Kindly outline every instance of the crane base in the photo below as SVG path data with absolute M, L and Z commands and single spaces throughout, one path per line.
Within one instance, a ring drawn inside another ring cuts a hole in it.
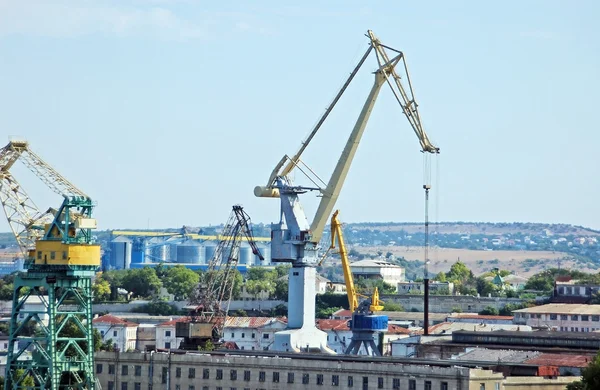
M 358 355 L 377 356 L 381 356 L 381 353 L 377 346 L 375 342 L 376 333 L 372 331 L 353 331 L 353 335 L 350 343 L 348 347 L 345 352 L 346 355 Z
M 273 350 L 277 351 L 298 352 L 321 352 L 334 354 L 336 353 L 327 346 L 327 334 L 313 326 L 297 329 L 289 329 L 275 333 L 274 338 Z

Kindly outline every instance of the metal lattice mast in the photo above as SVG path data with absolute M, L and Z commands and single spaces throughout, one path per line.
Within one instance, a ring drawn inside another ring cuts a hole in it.
M 27 143 L 13 141 L 0 150 L 0 199 L 14 234 L 25 256 L 26 272 L 15 279 L 5 383 L 5 389 L 99 389 L 94 377 L 93 364 L 94 353 L 92 319 L 92 278 L 100 263 L 100 246 L 94 243 L 91 232 L 97 224 L 92 217 L 93 201 L 29 149 Z M 16 161 L 20 161 L 26 166 L 51 189 L 65 198 L 58 210 L 49 210 L 42 214 L 11 174 L 10 169 Z M 40 301 L 42 308 L 33 310 L 25 305 L 30 300 Z

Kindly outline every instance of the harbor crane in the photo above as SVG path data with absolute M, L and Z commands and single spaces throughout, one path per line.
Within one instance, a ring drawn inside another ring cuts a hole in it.
M 93 204 L 92 199 L 72 184 L 30 149 L 27 141 L 10 141 L 0 152 L 0 200 L 12 231 L 25 259 L 25 272 L 15 277 L 4 389 L 82 389 L 91 390 L 101 388 L 94 374 L 94 350 L 92 320 L 92 278 L 100 265 L 100 245 L 94 242 L 92 230 L 96 228 L 96 221 L 92 216 Z M 11 169 L 17 161 L 21 162 L 52 190 L 64 198 L 60 208 L 41 212 L 13 176 Z M 39 300 L 43 307 L 39 309 L 25 307 L 29 299 Z M 30 332 L 33 326 L 35 333 Z
M 382 85 L 387 83 L 418 138 L 423 153 L 438 154 L 440 149 L 431 143 L 422 125 L 409 76 L 403 52 L 383 45 L 370 29 L 367 33 L 370 45 L 340 90 L 294 156 L 285 155 L 275 167 L 265 185 L 255 187 L 254 192 L 256 197 L 280 198 L 280 221 L 272 225 L 271 255 L 274 262 L 290 262 L 288 306 L 288 329 L 275 334 L 274 349 L 285 351 L 320 350 L 331 353 L 327 347 L 326 334 L 315 327 L 315 267 L 318 262 L 319 243 L 329 216 L 332 212 L 349 170 Z M 373 85 L 331 176 L 327 184 L 322 180 L 300 158 L 369 55 L 374 50 L 378 64 Z M 308 191 L 317 191 L 321 199 L 311 223 L 309 223 L 298 196 Z M 312 182 L 312 186 L 302 186 L 294 185 L 291 174 L 296 168 Z M 407 84 L 407 89 L 402 83 L 402 77 Z
M 336 210 L 331 217 L 331 245 L 329 249 L 323 257 L 323 261 L 331 249 L 335 249 L 337 240 L 344 277 L 350 310 L 352 313 L 352 318 L 349 323 L 350 330 L 352 331 L 352 338 L 350 343 L 345 351 L 345 354 L 352 355 L 359 355 L 363 346 L 366 355 L 377 356 L 381 356 L 381 351 L 377 348 L 374 339 L 378 332 L 388 331 L 388 317 L 384 315 L 377 315 L 376 312 L 383 310 L 383 303 L 379 298 L 379 293 L 376 286 L 371 297 L 361 296 L 356 290 L 344 239 L 343 237 L 342 226 L 338 219 L 339 210 Z M 360 302 L 359 297 L 367 298 Z
M 243 237 L 248 241 L 254 255 L 262 261 L 264 258 L 255 242 L 252 231 L 250 217 L 240 205 L 235 205 L 225 226 L 218 245 L 201 282 L 194 291 L 188 303 L 196 307 L 191 313 L 190 322 L 177 322 L 176 327 L 176 337 L 183 338 L 180 348 L 187 350 L 197 350 L 201 348 L 205 348 L 208 340 L 217 345 L 221 339 L 224 324 L 229 309 L 229 305 L 232 295 L 239 256 L 240 245 Z

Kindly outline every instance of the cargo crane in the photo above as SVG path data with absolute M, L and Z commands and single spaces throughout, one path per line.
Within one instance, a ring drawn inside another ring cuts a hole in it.
M 218 245 L 201 282 L 194 291 L 189 303 L 196 307 L 191 313 L 190 322 L 177 322 L 176 327 L 176 337 L 183 338 L 179 349 L 192 350 L 204 349 L 209 340 L 216 346 L 219 344 L 233 291 L 235 274 L 239 257 L 239 251 L 242 237 L 246 238 L 251 247 L 253 254 L 261 260 L 265 260 L 260 252 L 253 237 L 250 218 L 241 205 L 235 205 L 225 226 Z
M 381 356 L 381 351 L 377 348 L 374 339 L 378 332 L 388 331 L 388 317 L 384 315 L 377 315 L 373 313 L 383 310 L 383 303 L 379 298 L 379 293 L 376 286 L 371 297 L 363 296 L 357 293 L 352 274 L 343 236 L 342 225 L 338 219 L 339 210 L 336 210 L 331 218 L 331 246 L 323 257 L 324 260 L 330 250 L 335 249 L 337 240 L 342 266 L 350 310 L 352 313 L 352 318 L 349 322 L 349 327 L 352 332 L 352 338 L 350 343 L 346 349 L 344 354 L 355 355 L 359 355 L 363 345 L 365 354 L 373 356 Z M 359 297 L 366 298 L 359 303 Z
M 15 278 L 4 389 L 100 389 L 99 381 L 95 380 L 92 319 L 92 278 L 100 264 L 100 245 L 95 243 L 91 230 L 96 228 L 96 220 L 92 218 L 93 200 L 68 181 L 30 149 L 27 141 L 10 141 L 8 145 L 0 150 L 0 199 L 12 230 L 25 258 L 25 272 Z M 41 212 L 36 206 L 11 173 L 11 169 L 17 161 L 21 162 L 52 190 L 64 198 L 60 208 Z M 29 298 L 40 299 L 43 309 L 24 308 Z M 25 331 L 35 326 L 35 334 Z
M 315 327 L 315 266 L 318 261 L 318 246 L 328 218 L 334 207 L 343 185 L 379 92 L 384 83 L 388 84 L 417 137 L 423 153 L 435 154 L 439 153 L 439 148 L 433 145 L 423 129 L 403 53 L 381 43 L 370 29 L 366 34 L 370 41 L 368 48 L 332 102 L 293 157 L 285 155 L 274 168 L 265 186 L 255 186 L 254 193 L 256 197 L 280 198 L 280 222 L 272 225 L 271 255 L 274 262 L 290 262 L 288 306 L 288 329 L 275 334 L 274 349 L 285 351 L 317 350 L 332 353 L 326 346 L 326 334 Z M 332 174 L 327 184 L 321 179 L 300 158 L 369 55 L 374 50 L 378 63 L 374 83 Z M 298 196 L 308 191 L 317 191 L 321 199 L 313 220 L 309 223 Z M 312 186 L 298 186 L 293 183 L 291 174 L 295 169 L 299 170 L 312 182 Z M 405 89 L 399 74 L 402 71 L 409 88 Z M 387 50 L 393 53 L 392 58 L 388 56 Z

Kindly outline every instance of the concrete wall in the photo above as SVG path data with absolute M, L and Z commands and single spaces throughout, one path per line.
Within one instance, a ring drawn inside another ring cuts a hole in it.
M 460 308 L 462 312 L 471 313 L 476 312 L 480 312 L 488 306 L 492 306 L 499 310 L 509 303 L 514 304 L 519 304 L 525 301 L 517 298 L 494 298 L 484 297 L 462 296 L 430 296 L 429 304 L 430 312 L 439 313 L 451 313 L 454 308 Z M 419 311 L 424 311 L 423 295 L 385 295 L 380 298 L 385 302 L 389 301 L 400 304 L 408 311 L 415 309 Z

